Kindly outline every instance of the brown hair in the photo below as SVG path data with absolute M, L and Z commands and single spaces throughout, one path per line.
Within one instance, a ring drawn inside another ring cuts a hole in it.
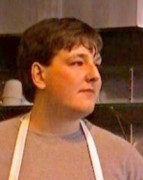
M 76 45 L 82 45 L 91 50 L 95 49 L 96 51 L 100 51 L 102 47 L 102 40 L 98 32 L 87 24 L 77 19 L 73 18 L 52 18 L 50 19 L 46 19 L 37 23 L 26 30 L 23 34 L 20 42 L 17 60 L 17 62 L 19 73 L 19 77 L 23 85 L 24 94 L 26 98 L 30 101 L 34 101 L 35 88 L 32 81 L 31 76 L 31 68 L 32 64 L 36 61 L 43 65 L 50 65 L 52 58 L 56 55 L 58 51 L 62 49 L 69 50 L 69 51 Z

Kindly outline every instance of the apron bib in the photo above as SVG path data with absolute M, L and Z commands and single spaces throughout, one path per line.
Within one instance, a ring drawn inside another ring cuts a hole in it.
M 14 151 L 11 168 L 10 170 L 9 179 L 7 180 L 18 180 L 19 176 L 20 169 L 22 161 L 24 149 L 25 147 L 26 138 L 27 136 L 30 119 L 30 114 L 25 115 L 27 116 L 22 117 L 22 121 L 20 126 L 18 134 Z M 83 121 L 81 120 L 80 122 L 86 139 L 89 151 L 89 153 L 92 164 L 94 175 L 96 180 L 104 180 L 99 158 L 95 144 L 90 132 Z

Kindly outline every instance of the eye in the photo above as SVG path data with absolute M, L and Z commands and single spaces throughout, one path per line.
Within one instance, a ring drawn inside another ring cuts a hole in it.
M 82 66 L 84 63 L 82 59 L 78 58 L 76 59 L 71 60 L 70 65 L 73 66 Z
M 96 69 L 100 69 L 101 65 L 102 64 L 95 63 L 95 66 L 98 68 Z
M 81 66 L 83 65 L 83 62 L 81 61 L 76 61 L 72 63 L 72 65 Z
M 97 54 L 94 58 L 95 63 L 94 61 L 95 66 L 99 69 L 101 66 L 102 59 L 100 55 L 101 54 Z

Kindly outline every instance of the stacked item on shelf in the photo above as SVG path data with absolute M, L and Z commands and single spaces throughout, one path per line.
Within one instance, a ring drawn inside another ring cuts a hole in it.
M 27 101 L 23 94 L 23 90 L 22 83 L 17 79 L 10 79 L 6 81 L 3 91 L 2 96 L 2 104 L 0 105 L 5 106 L 16 106 L 27 105 L 31 105 L 31 103 Z

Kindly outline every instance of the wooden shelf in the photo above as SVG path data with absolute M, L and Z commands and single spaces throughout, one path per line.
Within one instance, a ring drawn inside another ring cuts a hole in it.
M 117 123 L 116 119 L 117 119 L 118 116 L 124 124 L 128 125 L 132 123 L 135 124 L 143 124 L 143 103 L 108 103 L 104 104 L 96 104 L 95 109 L 93 112 L 93 113 L 86 117 L 88 119 L 94 123 L 94 124 L 106 126 L 113 124 L 113 125 Z M 31 106 L 0 106 L 0 119 L 1 121 L 14 116 L 17 115 L 28 112 L 33 107 Z
M 97 104 L 95 107 L 95 108 L 94 112 L 90 115 L 87 117 L 95 121 L 97 120 L 97 124 L 99 121 L 100 123 L 105 122 L 107 124 L 109 123 L 110 125 L 110 121 L 111 121 L 119 116 L 122 120 L 123 121 L 127 124 L 134 123 L 143 123 L 143 103 L 137 103 L 133 102 L 135 103 L 115 103 Z
M 31 107 L 32 106 L 0 106 L 0 121 L 3 121 L 13 117 L 27 112 L 30 111 Z

